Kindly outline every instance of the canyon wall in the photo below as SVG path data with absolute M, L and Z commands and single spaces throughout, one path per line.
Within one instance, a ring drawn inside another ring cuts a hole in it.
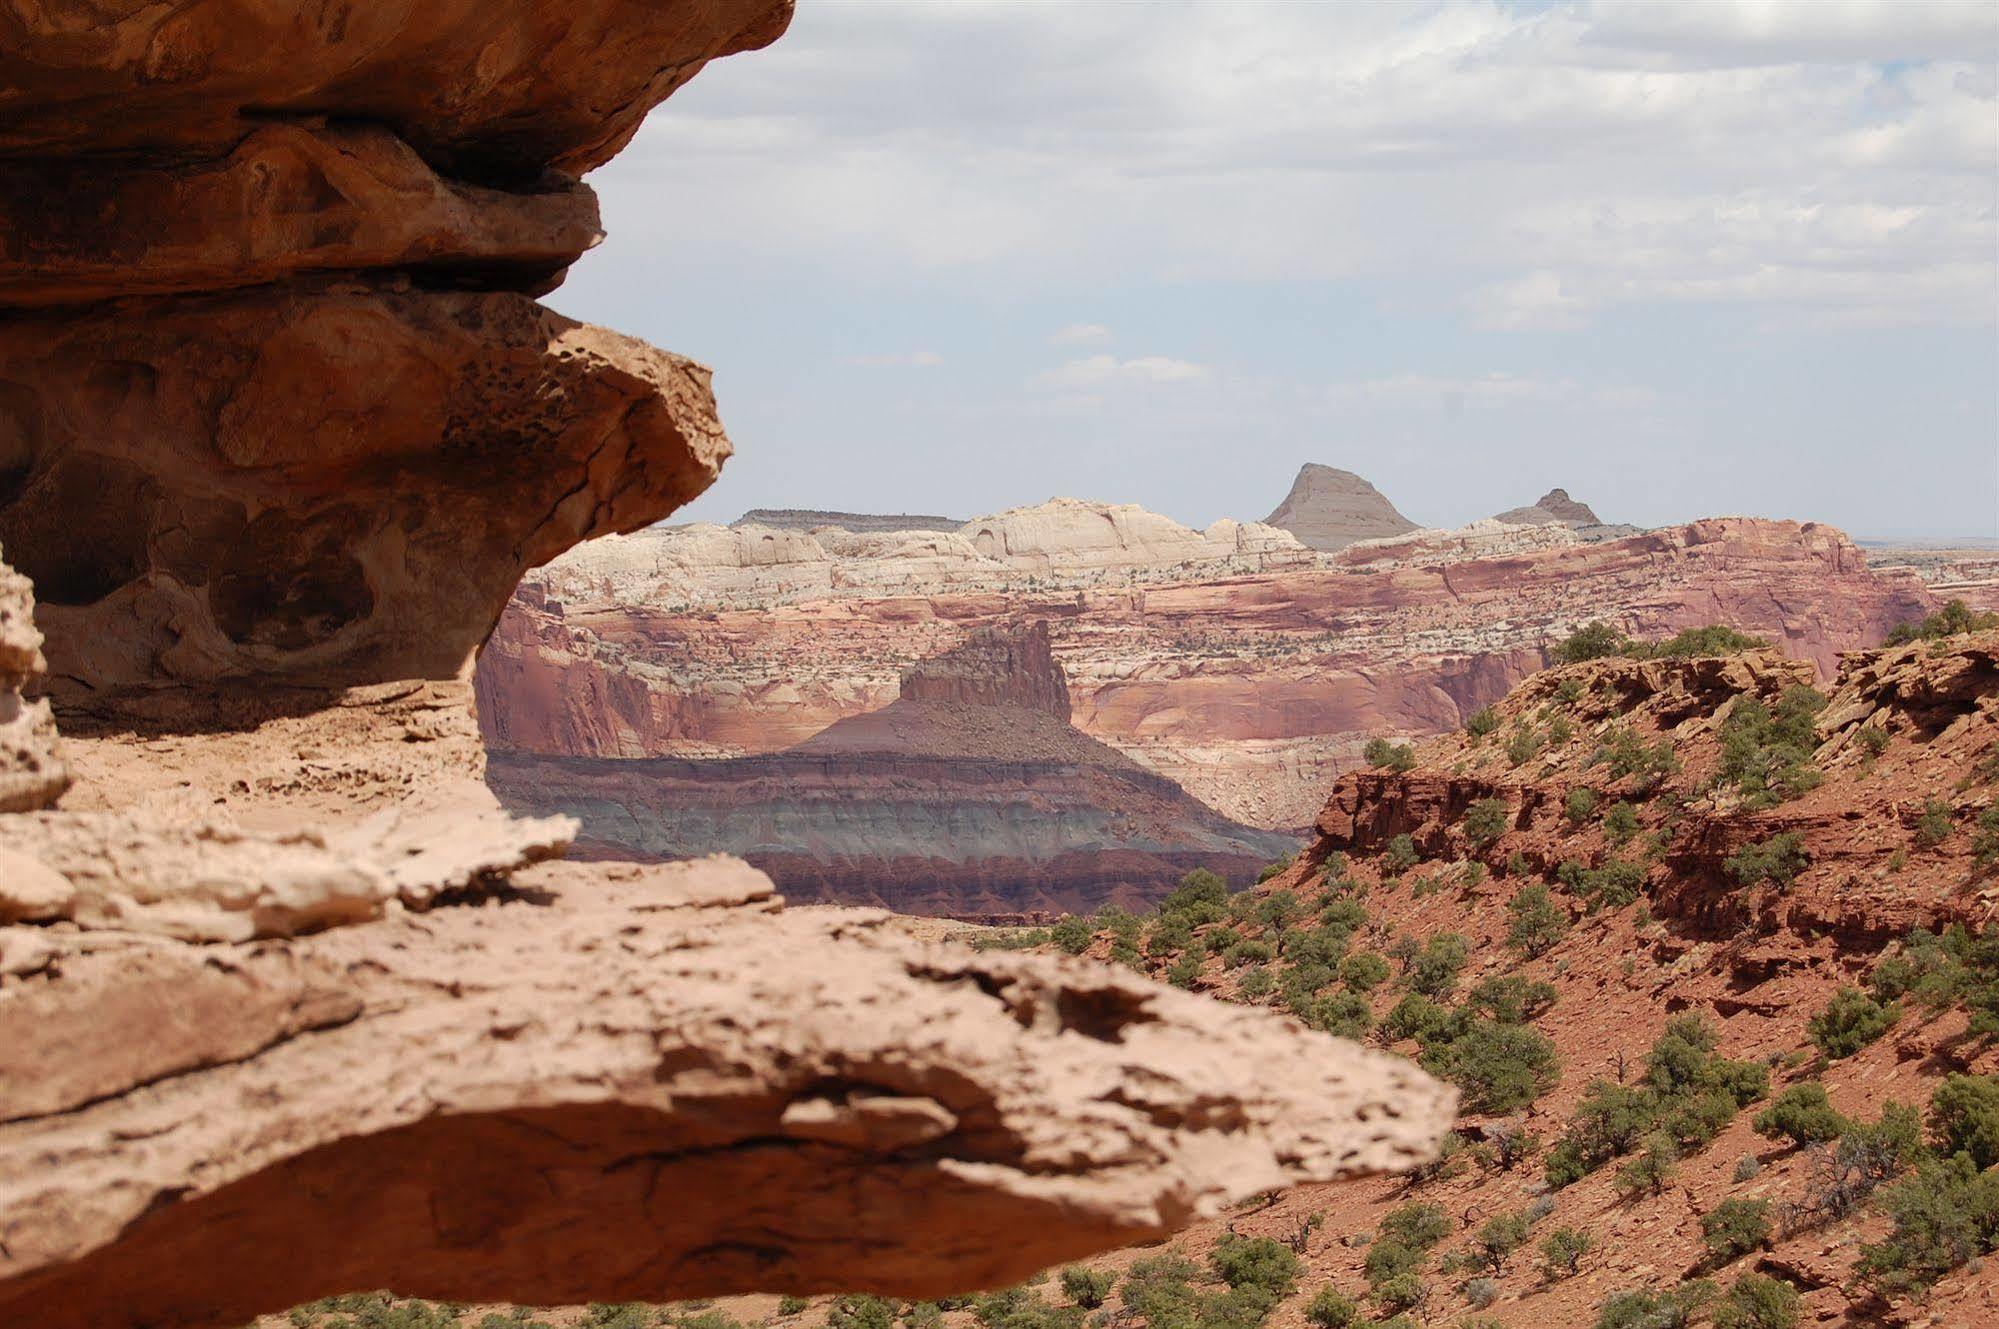
M 572 816 L 581 824 L 578 852 L 602 857 L 681 858 L 721 851 L 741 856 L 768 873 L 790 899 L 886 906 L 900 912 L 985 917 L 1090 912 L 1107 903 L 1139 910 L 1162 897 L 1193 867 L 1245 884 L 1266 863 L 1297 847 L 1286 837 L 1231 822 L 1166 779 L 1070 726 L 1069 694 L 1044 621 L 1021 628 L 982 628 L 953 650 L 904 670 L 897 700 L 880 709 L 846 717 L 782 752 L 710 759 L 573 757 L 498 751 L 490 755 L 487 780 L 505 804 L 525 811 Z
M 565 559 L 535 573 L 510 605 L 479 663 L 482 724 L 494 750 L 591 757 L 744 756 L 788 749 L 840 719 L 887 705 L 907 662 L 949 650 L 973 630 L 1026 615 L 1048 621 L 1079 729 L 1166 776 L 1238 822 L 1275 828 L 1308 826 L 1333 775 L 1354 765 L 1367 737 L 1447 731 L 1546 662 L 1548 646 L 1582 622 L 1605 617 L 1639 637 L 1720 622 L 1760 635 L 1829 676 L 1840 651 L 1878 643 L 1889 628 L 1932 607 L 1936 598 L 1910 574 L 1870 570 L 1860 550 L 1830 526 L 1724 517 L 1593 543 L 1558 525 L 1478 527 L 1355 543 L 1340 554 L 1260 570 L 1239 560 L 1133 562 L 1122 572 L 986 562 L 969 585 L 923 561 L 859 563 L 820 553 L 747 578 L 737 563 L 713 571 L 661 556 L 673 541 L 638 536 L 589 548 L 590 563 Z

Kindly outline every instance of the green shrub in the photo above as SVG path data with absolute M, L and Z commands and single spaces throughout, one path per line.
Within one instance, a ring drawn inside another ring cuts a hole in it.
M 1636 1290 L 1613 1294 L 1600 1308 L 1596 1329 L 1685 1329 L 1714 1297 L 1714 1286 L 1704 1279 L 1683 1283 L 1670 1291 Z
M 1472 1237 L 1471 1244 L 1473 1253 L 1483 1266 L 1496 1276 L 1504 1274 L 1506 1264 L 1513 1253 L 1526 1243 L 1530 1234 L 1531 1222 L 1525 1213 L 1495 1215 L 1481 1224 Z
M 1670 739 L 1662 737 L 1655 744 L 1647 745 L 1626 725 L 1619 725 L 1611 733 L 1607 744 L 1599 755 L 1607 764 L 1612 779 L 1633 778 L 1634 785 L 1640 794 L 1653 789 L 1679 769 L 1679 763 L 1673 751 Z
M 1422 1305 L 1428 1296 L 1428 1287 L 1416 1273 L 1410 1272 L 1397 1275 L 1373 1285 L 1372 1296 L 1377 1305 L 1391 1314 L 1414 1309 Z
M 1165 979 L 1172 986 L 1183 989 L 1192 989 L 1201 973 L 1205 956 L 1197 947 L 1189 946 L 1167 969 Z
M 1285 872 L 1294 864 L 1296 856 L 1292 854 L 1283 856 L 1266 864 L 1260 869 L 1256 879 L 1257 884 L 1262 884 Z
M 1929 1123 L 1936 1150 L 1946 1158 L 1963 1152 L 1977 1168 L 1983 1170 L 1999 1164 L 1999 1075 L 1973 1075 L 1952 1073 L 1933 1092 Z
M 1502 722 L 1494 707 L 1487 705 L 1472 713 L 1467 719 L 1465 725 L 1466 731 L 1476 738 L 1482 738 L 1496 731 Z
M 1800 1297 L 1788 1282 L 1751 1271 L 1742 1274 L 1713 1308 L 1710 1319 L 1714 1329 L 1791 1329 L 1796 1325 L 1800 1312 Z
M 1933 797 L 1926 800 L 1918 820 L 1914 838 L 1920 847 L 1933 848 L 1943 843 L 1949 836 L 1953 828 L 1952 810 L 1948 802 Z
M 1853 1055 L 1879 1038 L 1900 1018 L 1900 1007 L 1894 1003 L 1882 1004 L 1857 988 L 1841 986 L 1826 1007 L 1807 1022 L 1809 1037 L 1829 1061 Z
M 1750 886 L 1766 880 L 1781 887 L 1790 885 L 1808 861 L 1799 835 L 1794 832 L 1784 832 L 1764 841 L 1746 845 L 1724 861 L 1724 869 L 1743 886 Z
M 1360 1319 L 1360 1305 L 1329 1284 L 1320 1290 L 1307 1305 L 1304 1312 L 1305 1319 L 1317 1329 L 1353 1329 Z
M 1301 1017 L 1314 1029 L 1337 1036 L 1355 1039 L 1363 1038 L 1373 1026 L 1372 1012 L 1366 998 L 1354 992 L 1345 991 L 1318 997 Z
M 1421 856 L 1410 835 L 1404 833 L 1391 837 L 1384 849 L 1384 868 L 1389 873 L 1397 875 L 1420 863 Z
M 1400 1206 L 1383 1217 L 1378 1230 L 1381 1239 L 1391 1241 L 1418 1252 L 1427 1252 L 1449 1236 L 1455 1228 L 1442 1206 L 1429 1203 L 1411 1202 Z
M 1253 964 L 1266 964 L 1274 957 L 1270 944 L 1260 939 L 1246 939 L 1231 943 L 1223 953 L 1223 962 L 1227 968 L 1234 969 Z
M 1575 1275 L 1578 1271 L 1581 1261 L 1594 1246 L 1594 1240 L 1586 1230 L 1570 1226 L 1561 1226 L 1550 1231 L 1538 1245 L 1542 1260 L 1542 1277 L 1550 1283 Z
M 1410 1245 L 1391 1236 L 1383 1235 L 1369 1246 L 1363 1262 L 1363 1272 L 1371 1286 L 1377 1287 L 1382 1283 L 1419 1271 L 1428 1261 L 1427 1250 Z
M 1637 833 L 1639 826 L 1635 808 L 1628 801 L 1620 800 L 1608 808 L 1603 819 L 1603 826 L 1607 836 L 1613 843 L 1621 845 Z
M 1161 917 L 1172 916 L 1184 918 L 1191 927 L 1220 921 L 1224 917 L 1229 898 L 1226 882 L 1218 875 L 1208 869 L 1196 868 L 1184 875 L 1179 884 L 1158 906 Z
M 1647 1136 L 1641 1152 L 1617 1172 L 1615 1182 L 1619 1191 L 1629 1197 L 1661 1193 L 1677 1171 L 1679 1152 L 1676 1142 L 1664 1131 L 1656 1131 Z
M 1446 996 L 1454 987 L 1469 955 L 1469 942 L 1459 934 L 1447 932 L 1432 935 L 1410 962 L 1407 977 L 1412 990 L 1434 998 Z
M 1567 860 L 1557 870 L 1557 878 L 1566 889 L 1584 901 L 1592 911 L 1599 908 L 1619 908 L 1634 902 L 1642 890 L 1646 875 L 1646 867 L 1640 863 L 1612 860 L 1596 868 L 1586 868 L 1579 862 Z
M 1892 647 L 1920 640 L 1932 640 L 1999 627 L 1999 613 L 1981 613 L 1973 611 L 1963 599 L 1952 598 L 1941 610 L 1922 619 L 1898 625 L 1888 633 L 1885 644 Z
M 1824 695 L 1802 685 L 1792 685 L 1781 694 L 1774 709 L 1747 695 L 1736 697 L 1721 725 L 1721 777 L 1737 788 L 1750 807 L 1768 807 L 1814 788 L 1822 779 L 1812 760 L 1817 743 L 1816 717 L 1827 701 Z
M 1994 804 L 1982 810 L 1977 818 L 1971 846 L 1975 861 L 1982 867 L 1989 867 L 1999 860 L 1999 804 Z
M 1572 707 L 1581 700 L 1586 690 L 1583 679 L 1570 677 L 1559 680 L 1556 689 L 1557 701 Z
M 1756 1116 L 1752 1124 L 1757 1133 L 1772 1139 L 1789 1139 L 1796 1147 L 1836 1139 L 1848 1126 L 1847 1120 L 1830 1105 L 1823 1085 L 1817 1082 L 1806 1082 L 1791 1087 L 1778 1096 L 1766 1110 Z
M 776 1315 L 786 1318 L 793 1317 L 801 1313 L 808 1308 L 809 1303 L 805 1298 L 790 1294 L 784 1294 L 779 1300 Z
M 1097 1309 L 1108 1299 L 1115 1283 L 1115 1275 L 1109 1271 L 1096 1270 L 1081 1266 L 1072 1266 L 1061 1270 L 1060 1285 L 1064 1294 L 1077 1305 L 1089 1309 Z
M 1703 1239 L 1713 1264 L 1725 1264 L 1751 1251 L 1768 1245 L 1772 1234 L 1768 1218 L 1769 1203 L 1765 1200 L 1732 1198 L 1723 1201 L 1701 1219 Z
M 1255 1001 L 1269 994 L 1275 988 L 1275 981 L 1267 968 L 1260 965 L 1253 965 L 1243 970 L 1239 980 L 1238 989 L 1241 996 L 1248 1000 Z
M 1594 815 L 1598 802 L 1598 795 L 1594 790 L 1585 786 L 1570 788 L 1564 799 L 1564 813 L 1570 824 L 1579 826 L 1585 823 Z
M 1505 753 L 1511 765 L 1517 767 L 1532 759 L 1541 750 L 1542 742 L 1540 735 L 1529 726 L 1523 724 L 1516 727 L 1505 746 Z
M 1094 936 L 1094 930 L 1087 920 L 1072 915 L 1059 920 L 1050 930 L 1051 940 L 1061 949 L 1071 955 L 1081 954 L 1088 947 Z
M 847 1294 L 836 1299 L 829 1310 L 826 1323 L 829 1329 L 893 1329 L 895 1314 L 895 1303 L 883 1298 L 867 1294 Z
M 1501 837 L 1512 825 L 1513 815 L 1505 800 L 1498 798 L 1486 798 L 1473 803 L 1462 820 L 1462 828 L 1468 841 L 1474 846 L 1482 848 Z
M 1199 1322 L 1200 1295 L 1191 1284 L 1202 1275 L 1199 1267 L 1176 1253 L 1139 1259 L 1128 1268 L 1119 1292 L 1120 1301 L 1124 1309 L 1142 1319 L 1150 1326 L 1192 1326 Z
M 1220 1238 L 1209 1257 L 1214 1274 L 1238 1294 L 1238 1303 L 1254 1308 L 1259 1317 L 1291 1293 L 1301 1268 L 1299 1257 L 1287 1245 L 1266 1237 L 1249 1237 L 1227 1232 Z
M 1770 644 L 1767 640 L 1746 634 L 1724 625 L 1709 625 L 1701 627 L 1684 629 L 1673 637 L 1656 643 L 1645 644 L 1637 653 L 1643 658 L 1682 659 L 1736 654 L 1744 651 L 1767 648 Z
M 1508 944 L 1531 959 L 1544 954 L 1561 940 L 1569 928 L 1568 913 L 1554 902 L 1547 887 L 1539 884 L 1520 887 L 1509 902 L 1508 909 L 1511 920 L 1507 936 Z
M 1560 1062 L 1550 1039 L 1531 1028 L 1485 1019 L 1470 1020 L 1453 1039 L 1429 1043 L 1419 1060 L 1425 1069 L 1449 1079 L 1463 1091 L 1463 1106 L 1470 1111 L 1495 1114 L 1514 1112 L 1529 1105 L 1559 1079 Z
M 1598 620 L 1589 622 L 1556 644 L 1549 653 L 1557 664 L 1570 664 L 1623 654 L 1631 642 L 1622 632 L 1607 622 Z
M 1864 1280 L 1888 1294 L 1922 1289 L 1970 1259 L 1999 1248 L 1999 1170 L 1980 1171 L 1968 1155 L 1960 1155 L 1921 1164 L 1913 1175 L 1881 1191 L 1881 1203 L 1893 1222 L 1893 1230 L 1879 1243 L 1864 1245 L 1858 1268 Z
M 1391 977 L 1391 967 L 1385 958 L 1373 951 L 1354 951 L 1345 956 L 1340 963 L 1339 974 L 1342 983 L 1354 992 L 1368 993 Z
M 1483 1009 L 1502 1024 L 1519 1024 L 1536 1017 L 1554 1005 L 1558 991 L 1548 982 L 1530 980 L 1517 975 L 1503 975 L 1482 979 L 1467 995 L 1467 1005 L 1474 1009 Z
M 1380 737 L 1369 739 L 1363 750 L 1363 760 L 1372 767 L 1398 772 L 1405 772 L 1415 767 L 1416 759 L 1413 746 L 1407 743 L 1397 744 Z

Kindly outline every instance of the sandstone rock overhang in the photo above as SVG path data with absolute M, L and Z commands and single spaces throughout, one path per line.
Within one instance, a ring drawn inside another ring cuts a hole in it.
M 402 0 L 275 7 L 238 0 L 104 7 L 67 0 L 0 18 L 0 544 L 41 589 L 57 707 L 160 685 L 234 680 L 337 687 L 455 675 L 491 627 L 521 573 L 585 538 L 657 522 L 713 482 L 728 451 L 703 367 L 533 305 L 600 236 L 595 197 L 578 179 L 625 145 L 647 112 L 715 57 L 768 44 L 789 22 L 790 0 L 574 0 Z
M 728 859 L 643 869 L 550 865 L 523 873 L 512 901 L 399 916 L 283 943 L 204 946 L 60 933 L 54 975 L 0 989 L 0 1023 L 89 1029 L 132 1016 L 176 973 L 209 1019 L 154 1031 L 201 1054 L 172 1074 L 131 1062 L 89 1082 L 90 1100 L 53 1110 L 29 1092 L 88 1043 L 30 1040 L 40 1057 L 9 1057 L 0 1086 L 0 1321 L 58 1329 L 209 1329 L 337 1291 L 389 1285 L 414 1296 L 537 1304 L 698 1297 L 753 1290 L 868 1290 L 923 1298 L 1014 1281 L 1050 1264 L 1149 1240 L 1267 1188 L 1412 1166 L 1428 1157 L 1452 1117 L 1453 1093 L 1404 1060 L 1083 961 L 970 950 L 913 938 L 882 913 L 829 918 L 777 912 L 766 877 Z

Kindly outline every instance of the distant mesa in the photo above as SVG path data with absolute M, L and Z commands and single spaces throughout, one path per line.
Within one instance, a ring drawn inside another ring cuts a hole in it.
M 1574 500 L 1564 488 L 1557 487 L 1551 490 L 1530 506 L 1514 508 L 1497 514 L 1495 519 L 1500 522 L 1515 525 L 1563 524 L 1571 527 L 1594 526 L 1605 524 L 1587 504 Z
M 926 531 L 955 532 L 966 523 L 960 519 L 920 514 L 878 514 L 815 510 L 757 508 L 748 511 L 730 525 L 733 530 L 753 526 L 786 530 L 809 531 L 826 527 L 835 527 L 856 533 L 874 533 L 917 530 Z
M 1289 532 L 1308 548 L 1328 552 L 1338 551 L 1357 541 L 1396 536 L 1419 528 L 1401 513 L 1370 482 L 1352 472 L 1309 462 L 1301 468 L 1286 498 L 1263 523 Z
M 1046 620 L 974 629 L 960 645 L 904 669 L 898 699 L 879 709 L 850 715 L 785 751 L 709 760 L 662 758 L 615 760 L 494 752 L 487 777 L 509 804 L 574 808 L 583 824 L 579 853 L 616 858 L 676 858 L 723 852 L 741 855 L 768 873 L 791 900 L 883 906 L 907 913 L 996 916 L 1092 911 L 1107 903 L 1142 909 L 1197 866 L 1244 883 L 1265 863 L 1296 848 L 1293 838 L 1238 823 L 1193 798 L 1172 780 L 1074 727 L 1066 672 L 1054 657 Z

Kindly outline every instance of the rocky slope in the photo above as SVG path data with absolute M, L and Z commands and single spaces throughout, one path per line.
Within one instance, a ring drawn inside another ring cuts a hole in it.
M 709 564 L 691 533 L 597 541 L 533 575 L 504 615 L 478 666 L 482 724 L 495 751 L 598 757 L 753 755 L 793 746 L 840 719 L 889 704 L 907 662 L 947 651 L 972 630 L 1016 617 L 1047 618 L 1082 732 L 1119 749 L 1237 821 L 1278 828 L 1308 825 L 1331 777 L 1355 764 L 1367 736 L 1447 731 L 1546 662 L 1549 641 L 1589 618 L 1609 617 L 1646 636 L 1711 622 L 1737 623 L 1829 673 L 1840 650 L 1878 643 L 1890 627 L 1934 607 L 1934 597 L 1911 576 L 1875 571 L 1843 534 L 1824 526 L 1729 517 L 1593 544 L 1561 526 L 1482 526 L 1356 544 L 1333 558 L 1291 550 L 1238 552 L 1223 560 L 1133 563 L 1146 548 L 1219 547 L 1218 532 L 1091 546 L 1090 560 L 1118 550 L 1126 566 L 951 561 L 940 573 L 938 536 L 921 553 L 836 559 L 793 533 L 720 532 Z M 1014 546 L 1029 532 L 1085 516 L 1102 541 L 1152 525 L 1074 503 L 1046 521 L 991 524 Z
M 1941 1142 L 1932 1096 L 1950 1075 L 1972 1075 L 1999 1112 L 1999 969 L 1987 933 L 1999 903 L 1999 633 L 1850 655 L 1833 684 L 1812 696 L 1810 670 L 1769 654 L 1683 660 L 1597 660 L 1536 674 L 1495 706 L 1487 734 L 1454 733 L 1338 781 L 1319 820 L 1320 837 L 1292 868 L 1175 938 L 1153 942 L 1158 926 L 1106 919 L 1086 948 L 1232 1000 L 1290 1008 L 1308 1021 L 1404 1051 L 1460 1081 L 1468 1100 L 1455 1161 L 1416 1180 L 1309 1188 L 1200 1230 L 1174 1247 L 1200 1260 L 1225 1233 L 1272 1237 L 1300 1251 L 1304 1266 L 1271 1325 L 1301 1325 L 1306 1306 L 1328 1286 L 1382 1317 L 1393 1307 L 1360 1233 L 1409 1203 L 1439 1206 L 1440 1238 L 1413 1263 L 1425 1324 L 1589 1325 L 1617 1292 L 1760 1274 L 1795 1288 L 1805 1324 L 1968 1325 L 1999 1322 L 1999 1273 L 1975 1255 L 1999 1241 L 1996 1226 L 1911 1288 L 1893 1262 L 1869 1271 L 1862 1255 L 1891 1234 L 1884 1187 L 1914 1175 L 1909 1155 L 1861 1178 L 1853 1149 L 1889 1103 L 1912 1107 Z M 1659 1179 L 1630 1169 L 1645 1152 L 1644 1130 L 1579 1175 L 1566 1162 L 1590 1085 L 1675 1084 L 1652 1053 L 1671 1021 L 1691 1016 L 1711 1031 L 1716 1055 L 1768 1068 L 1768 1089 L 1670 1144 Z M 1395 1013 L 1419 983 L 1446 1007 L 1495 1001 L 1514 981 L 1547 986 L 1526 999 L 1526 1024 L 1554 1055 L 1542 1083 L 1516 1095 L 1494 1067 Z M 1849 1149 L 1757 1133 L 1756 1116 L 1798 1086 L 1823 1086 Z M 1754 1211 L 1768 1234 L 1715 1254 L 1702 1225 L 1728 1200 Z M 1515 1214 L 1528 1220 L 1495 1262 L 1441 1258 L 1474 1246 L 1486 1221 Z M 1552 1267 L 1536 1248 L 1563 1228 L 1588 1238 L 1573 1264 Z M 1944 958 L 1934 938 L 1954 926 L 1989 940 L 1965 962 Z M 1802 733 L 1801 750 L 1751 721 L 1757 711 Z M 1468 942 L 1457 969 L 1433 959 L 1446 933 Z M 1842 987 L 1855 1015 L 1827 1020 Z M 1126 1270 L 1143 1251 L 1108 1262 Z
M 958 648 L 904 670 L 898 699 L 882 709 L 843 718 L 794 747 L 775 754 L 717 759 L 599 759 L 493 753 L 487 781 L 510 808 L 578 818 L 581 851 L 605 857 L 676 858 L 720 852 L 740 855 L 769 874 L 790 899 L 884 906 L 906 913 L 985 917 L 1087 911 L 1107 903 L 1142 909 L 1196 866 L 1245 882 L 1266 862 L 1295 848 L 1295 841 L 1228 821 L 1166 780 L 1073 728 L 1064 671 L 1051 654 L 1045 621 L 1026 629 L 981 629 Z
M 1370 482 L 1351 472 L 1311 462 L 1301 467 L 1287 496 L 1266 519 L 1265 524 L 1290 532 L 1305 545 L 1316 550 L 1337 551 L 1357 541 L 1397 535 L 1417 529 L 1417 524 L 1404 517 Z

